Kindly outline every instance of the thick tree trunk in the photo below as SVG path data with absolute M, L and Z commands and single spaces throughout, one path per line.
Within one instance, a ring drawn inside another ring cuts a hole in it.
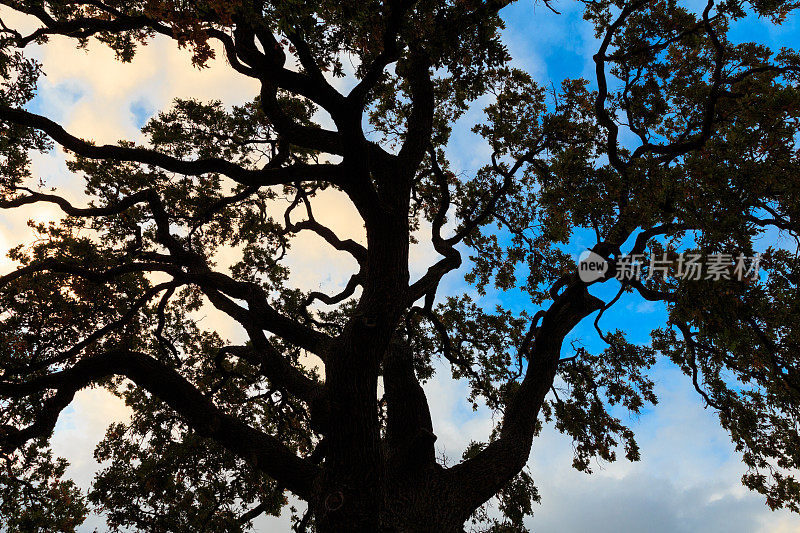
M 464 515 L 457 501 L 458 495 L 444 487 L 440 475 L 442 468 L 438 466 L 431 466 L 422 471 L 418 471 L 414 479 L 399 483 L 393 479 L 378 502 L 364 491 L 355 494 L 351 493 L 349 501 L 335 500 L 343 505 L 334 510 L 327 508 L 315 513 L 317 529 L 320 533 L 361 532 L 427 532 L 460 533 L 469 514 Z
M 376 392 L 377 388 L 377 369 L 370 368 L 362 354 L 355 353 L 352 346 L 343 348 L 336 356 L 342 359 L 342 364 L 332 365 L 326 375 L 326 386 L 335 400 L 331 402 L 329 428 L 326 436 L 327 446 L 323 475 L 318 487 L 314 508 L 318 531 L 379 531 L 379 517 L 382 504 L 384 477 Z
M 434 446 L 435 438 L 427 401 L 413 371 L 412 355 L 405 341 L 395 339 L 389 346 L 382 361 L 387 407 L 386 430 L 382 440 L 379 434 L 376 397 L 368 368 L 346 368 L 344 374 L 329 376 L 329 386 L 346 388 L 352 395 L 353 403 L 335 406 L 329 433 L 332 445 L 328 449 L 324 475 L 318 487 L 314 505 L 317 528 L 320 532 L 364 531 L 411 532 L 415 531 L 460 532 L 468 514 L 460 496 L 443 476 L 444 469 L 436 463 Z M 367 384 L 363 391 L 354 390 L 354 382 Z
M 400 204 L 388 206 L 387 212 L 377 215 L 367 227 L 368 255 L 364 270 L 363 292 L 355 315 L 338 338 L 326 360 L 325 390 L 330 402 L 330 414 L 326 433 L 326 455 L 313 504 L 317 528 L 321 531 L 381 531 L 387 529 L 385 522 L 387 495 L 386 449 L 382 440 L 378 401 L 378 378 L 386 353 L 401 317 L 404 294 L 408 284 L 408 252 L 409 232 L 407 215 L 408 205 L 402 193 L 390 198 Z

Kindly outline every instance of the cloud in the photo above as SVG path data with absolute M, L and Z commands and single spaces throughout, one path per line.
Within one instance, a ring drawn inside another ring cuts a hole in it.
M 569 439 L 547 428 L 535 443 L 530 464 L 542 497 L 542 505 L 537 508 L 531 523 L 535 531 L 577 532 L 590 530 L 600 532 L 725 532 L 734 533 L 800 531 L 800 518 L 785 511 L 771 512 L 765 505 L 762 497 L 741 486 L 740 478 L 745 468 L 713 411 L 705 410 L 688 380 L 674 368 L 659 368 L 655 376 L 660 401 L 658 406 L 631 423 L 641 448 L 642 462 L 631 463 L 624 460 L 594 468 L 595 474 L 587 475 L 570 468 L 572 452 Z
M 63 456 L 70 455 L 69 476 L 83 486 L 87 485 L 96 467 L 92 454 L 95 446 L 103 437 L 106 429 L 110 423 L 128 421 L 131 413 L 123 400 L 115 396 L 105 389 L 96 387 L 84 389 L 78 392 L 70 406 L 59 418 L 51 443 L 55 453 Z
M 55 455 L 67 458 L 70 464 L 66 472 L 67 476 L 75 481 L 80 488 L 87 489 L 100 466 L 93 457 L 93 452 L 96 446 L 102 439 L 109 424 L 116 422 L 127 422 L 130 418 L 130 410 L 121 399 L 102 388 L 90 388 L 79 391 L 70 405 L 60 416 L 50 442 Z M 105 523 L 101 516 L 92 514 L 79 529 L 80 532 L 102 531 L 105 527 Z
M 598 468 L 591 477 L 571 469 L 572 449 L 569 439 L 547 428 L 535 442 L 530 465 L 544 500 L 531 523 L 536 531 L 580 532 L 585 531 L 714 531 L 778 533 L 800 530 L 800 521 L 787 513 L 769 513 L 759 496 L 745 491 L 738 482 L 744 468 L 712 414 L 702 409 L 692 389 L 677 371 L 658 371 L 661 405 L 635 424 L 644 457 L 641 463 L 620 462 Z M 119 64 L 106 46 L 91 42 L 88 53 L 75 48 L 73 41 L 55 37 L 45 48 L 33 49 L 47 72 L 35 103 L 37 111 L 63 122 L 72 133 L 101 142 L 113 143 L 122 138 L 141 140 L 140 125 L 149 112 L 166 108 L 175 96 L 223 100 L 227 105 L 249 101 L 258 91 L 254 82 L 237 75 L 219 58 L 201 72 L 191 67 L 188 54 L 161 37 L 141 49 L 132 64 Z M 506 34 L 518 65 L 530 69 L 539 81 L 562 72 L 563 61 L 590 75 L 595 39 L 586 25 L 575 26 L 576 11 L 567 9 L 569 20 L 548 15 L 542 5 L 534 18 L 529 15 L 530 4 L 519 3 L 506 13 L 510 28 Z M 52 441 L 55 452 L 71 460 L 69 475 L 86 488 L 97 468 L 91 453 L 110 421 L 125 420 L 129 413 L 122 402 L 102 389 L 80 391 L 71 407 L 61 416 Z M 491 414 L 483 407 L 475 413 L 465 400 L 468 394 L 466 383 L 452 380 L 445 365 L 440 365 L 436 377 L 425 385 L 434 420 L 438 450 L 455 462 L 471 440 L 486 441 L 492 426 Z M 331 250 L 319 237 L 305 234 L 294 241 L 288 260 L 293 271 L 290 282 L 306 289 L 340 290 L 357 265 L 348 255 Z M 481 119 L 479 101 L 456 126 L 449 154 L 457 172 L 473 170 L 488 160 L 488 145 L 478 143 L 467 127 Z M 341 235 L 364 242 L 363 227 L 354 207 L 339 192 L 323 192 L 314 215 Z M 4 251 L 21 241 L 30 240 L 26 219 L 48 220 L 61 215 L 54 207 L 30 207 L 1 215 L 0 250 Z M 82 197 L 82 183 L 67 173 L 61 151 L 34 156 L 35 172 L 69 198 L 79 201 Z M 244 335 L 223 314 L 207 307 L 202 324 L 219 330 L 232 341 Z M 438 256 L 428 245 L 412 246 L 412 275 L 420 275 Z M 280 518 L 260 518 L 255 531 L 287 531 L 287 512 Z M 8 10 L 1 7 L 6 24 L 34 26 L 29 18 L 8 14 Z M 467 290 L 454 273 L 442 287 L 452 292 Z M 81 531 L 103 530 L 102 520 L 93 516 Z M 634 310 L 649 315 L 656 309 L 640 304 Z M 11 267 L 9 260 L 0 259 L 4 273 Z M 234 260 L 232 252 L 220 263 L 229 264 Z M 346 88 L 346 80 L 335 81 Z
M 638 313 L 643 314 L 647 314 L 655 312 L 657 310 L 658 306 L 657 302 L 649 301 L 645 301 L 636 305 L 635 310 Z
M 102 143 L 114 143 L 121 138 L 137 140 L 140 136 L 139 129 L 143 111 L 165 109 L 175 97 L 203 100 L 220 100 L 229 105 L 246 103 L 258 94 L 258 84 L 253 80 L 236 74 L 222 59 L 221 49 L 216 47 L 217 59 L 211 61 L 208 68 L 201 70 L 191 66 L 189 50 L 179 49 L 166 37 L 159 36 L 140 48 L 131 63 L 122 63 L 116 60 L 113 51 L 102 43 L 91 41 L 85 50 L 76 49 L 74 41 L 63 37 L 55 37 L 46 45 L 36 50 L 46 75 L 43 79 L 40 106 L 50 116 L 62 115 L 65 127 L 73 134 Z M 65 107 L 61 105 L 64 99 L 76 96 L 78 100 Z
M 538 532 L 580 533 L 585 531 L 606 532 L 690 533 L 698 531 L 728 533 L 781 533 L 800 530 L 800 517 L 785 511 L 772 512 L 765 505 L 762 497 L 745 489 L 739 482 L 745 468 L 713 411 L 705 409 L 690 383 L 676 368 L 658 367 L 655 376 L 660 404 L 640 418 L 628 421 L 636 432 L 643 459 L 633 464 L 622 458 L 615 463 L 593 464 L 593 474 L 586 474 L 572 469 L 572 441 L 548 425 L 534 441 L 529 467 L 542 497 L 542 504 L 534 506 L 534 517 L 528 521 L 529 528 Z M 451 464 L 460 460 L 460 454 L 470 441 L 485 441 L 491 429 L 490 415 L 484 407 L 474 413 L 465 400 L 468 393 L 466 384 L 452 380 L 445 365 L 439 364 L 435 378 L 424 386 L 431 407 L 438 452 L 446 454 Z
M 650 533 L 709 532 L 756 532 L 763 522 L 764 506 L 750 498 L 727 496 L 714 500 L 708 500 L 709 486 L 700 486 L 682 490 L 663 478 L 636 473 L 619 480 L 599 477 L 592 479 L 588 478 L 577 484 L 557 481 L 549 487 L 541 487 L 544 493 L 542 507 L 533 518 L 532 525 L 535 530 L 570 532 L 591 531 L 601 533 L 646 531 Z

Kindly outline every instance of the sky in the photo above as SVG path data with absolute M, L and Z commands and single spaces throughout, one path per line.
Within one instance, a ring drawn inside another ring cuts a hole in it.
M 676 368 L 660 362 L 653 372 L 660 404 L 631 423 L 643 453 L 640 463 L 595 464 L 591 476 L 572 469 L 572 442 L 548 426 L 535 441 L 529 465 L 542 498 L 529 525 L 537 532 L 750 532 L 775 533 L 800 531 L 800 518 L 785 512 L 770 512 L 760 496 L 744 489 L 739 480 L 745 470 L 726 433 L 719 426 L 714 413 L 706 409 L 688 381 Z M 88 54 L 64 39 L 54 39 L 48 46 L 34 50 L 47 73 L 30 108 L 62 123 L 69 132 L 104 144 L 123 139 L 139 140 L 142 122 L 177 96 L 220 100 L 229 105 L 245 103 L 258 92 L 254 84 L 236 74 L 219 59 L 201 73 L 191 67 L 188 52 L 176 50 L 171 43 L 158 40 L 141 49 L 132 64 L 119 64 L 105 46 L 91 43 Z M 594 68 L 591 57 L 598 47 L 591 28 L 579 17 L 578 4 L 562 0 L 554 4 L 560 16 L 528 0 L 519 1 L 502 12 L 507 25 L 503 35 L 516 65 L 530 72 L 539 82 L 558 85 L 563 78 L 583 76 L 592 81 Z M 70 408 L 62 414 L 51 442 L 56 453 L 70 460 L 68 474 L 86 489 L 97 467 L 91 452 L 110 422 L 127 418 L 125 405 L 99 388 L 81 391 Z M 465 384 L 453 381 L 442 364 L 433 379 L 424 385 L 433 414 L 438 451 L 455 459 L 471 440 L 484 441 L 491 429 L 491 415 L 485 408 L 474 412 L 464 399 L 468 393 Z M 304 236 L 292 247 L 290 282 L 306 289 L 342 287 L 355 266 L 348 256 L 332 253 L 314 237 Z M 665 309 L 627 295 L 602 319 L 604 329 L 626 329 L 632 342 L 648 342 L 650 330 L 664 322 Z M 447 152 L 457 172 L 469 172 L 486 163 L 489 150 L 468 131 L 481 117 L 481 105 L 475 105 L 458 123 Z M 777 29 L 757 20 L 735 25 L 730 33 L 734 40 L 758 39 L 774 48 L 800 45 L 797 17 Z M 351 205 L 342 195 L 329 194 L 315 211 L 318 219 L 343 234 L 362 240 L 364 232 Z M 25 223 L 28 218 L 45 221 L 58 215 L 53 208 L 34 207 L 0 214 L 0 252 L 31 237 Z M 66 171 L 63 152 L 35 156 L 35 173 L 70 198 L 80 202 L 81 185 Z M 202 324 L 233 340 L 242 333 L 212 309 L 202 310 Z M 490 291 L 479 302 L 486 307 L 499 303 L 518 309 L 527 304 L 517 292 Z M 412 276 L 418 275 L 437 258 L 428 246 L 412 248 Z M 442 286 L 446 294 L 477 293 L 463 282 L 463 272 L 451 274 Z M 287 531 L 287 516 L 259 518 L 255 532 Z M 598 342 L 588 320 L 573 335 L 589 344 Z M 103 530 L 101 518 L 93 515 L 79 531 Z M 13 265 L 0 257 L 0 271 L 7 272 Z M 576 256 L 580 251 L 579 241 L 574 242 Z M 29 22 L 16 16 L 22 26 Z

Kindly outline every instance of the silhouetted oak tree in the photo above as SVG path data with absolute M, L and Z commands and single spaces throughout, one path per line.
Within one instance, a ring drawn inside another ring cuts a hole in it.
M 696 12 L 671 0 L 583 0 L 584 18 L 597 29 L 596 77 L 542 86 L 513 65 L 501 38 L 503 0 L 318 0 L 314 1 L 2 0 L 3 6 L 38 18 L 39 29 L 27 34 L 5 22 L 0 27 L 0 207 L 53 204 L 64 212 L 63 221 L 33 224 L 40 238 L 10 251 L 18 267 L 0 277 L 0 524 L 11 531 L 70 531 L 84 518 L 89 502 L 104 511 L 110 527 L 157 531 L 242 531 L 261 513 L 279 513 L 289 491 L 309 504 L 294 527 L 319 531 L 460 531 L 466 527 L 519 532 L 537 494 L 525 467 L 536 435 L 545 420 L 574 439 L 575 468 L 588 471 L 593 459 L 639 458 L 633 433 L 619 416 L 620 409 L 636 413 L 657 401 L 647 371 L 660 357 L 681 369 L 730 435 L 749 469 L 743 483 L 764 495 L 771 507 L 799 508 L 800 485 L 792 473 L 800 466 L 800 299 L 795 240 L 800 233 L 800 55 L 728 39 L 730 25 L 749 15 L 780 24 L 798 4 L 782 0 L 711 0 Z M 233 107 L 184 99 L 151 118 L 143 129 L 147 142 L 100 146 L 29 110 L 41 66 L 28 56 L 31 45 L 44 46 L 56 35 L 84 46 L 93 38 L 111 46 L 122 62 L 155 37 L 189 49 L 199 69 L 221 50 L 232 74 L 257 81 L 260 91 L 249 104 Z M 81 388 L 103 386 L 124 398 L 134 413 L 130 423 L 112 425 L 94 454 L 105 463 L 85 501 L 46 444 L 58 418 Z M 496 411 L 496 427 L 483 443 L 473 443 L 458 464 L 444 465 L 435 454 L 436 435 L 421 382 L 431 377 L 435 357 L 447 359 L 455 377 L 468 381 L 471 401 Z M 765 252 L 759 279 L 688 279 L 657 276 L 615 281 L 621 258 L 631 253 L 755 255 L 754 241 L 779 230 L 787 238 Z M 358 266 L 342 292 L 331 295 L 288 286 L 285 254 L 297 233 L 314 233 Z M 666 306 L 670 317 L 648 347 L 628 343 L 622 331 L 604 332 L 598 319 L 626 290 Z M 475 129 L 489 147 L 486 164 L 472 175 L 454 175 L 445 152 L 454 122 L 480 97 L 486 116 Z M 525 312 L 480 307 L 468 294 L 436 297 L 443 278 L 463 265 L 478 294 L 490 286 L 520 289 L 530 301 Z M 81 204 L 40 185 L 30 169 L 30 152 L 56 149 L 69 153 L 69 169 L 87 193 Z M 345 193 L 364 221 L 365 244 L 335 233 L 313 216 L 321 190 Z M 577 230 L 594 237 L 593 252 L 607 259 L 610 269 L 593 284 L 581 281 L 568 243 Z M 210 304 L 243 327 L 247 341 L 231 346 L 197 319 Z M 409 248 L 416 239 L 428 239 L 441 257 L 418 279 L 409 275 Z M 608 348 L 597 354 L 565 339 L 579 322 L 592 319 Z M 601 299 L 589 292 L 604 284 L 620 289 L 616 298 Z M 239 256 L 230 269 L 217 266 L 221 251 Z M 325 372 L 309 371 L 312 354 Z M 355 65 L 355 75 L 345 76 L 344 61 Z

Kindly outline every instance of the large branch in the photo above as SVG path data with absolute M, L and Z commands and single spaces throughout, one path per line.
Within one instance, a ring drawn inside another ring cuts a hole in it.
M 324 358 L 332 339 L 324 333 L 315 330 L 281 313 L 269 305 L 266 293 L 258 284 L 238 281 L 224 274 L 201 267 L 198 271 L 182 275 L 180 279 L 194 283 L 210 298 L 215 305 L 223 305 L 226 313 L 241 323 L 251 321 L 262 329 L 269 331 L 295 345 Z M 242 300 L 248 304 L 247 308 L 238 305 L 230 299 Z M 226 304 L 216 297 L 224 294 Z
M 213 173 L 222 174 L 241 184 L 264 186 L 280 185 L 306 180 L 320 181 L 325 179 L 343 186 L 338 177 L 338 169 L 336 165 L 319 164 L 298 164 L 281 168 L 247 169 L 223 159 L 217 158 L 209 158 L 186 161 L 149 149 L 110 145 L 97 146 L 70 134 L 61 126 L 48 118 L 26 111 L 5 106 L 0 106 L 0 120 L 42 131 L 63 147 L 81 156 L 93 159 L 113 160 L 125 162 L 135 162 L 155 166 L 171 172 L 192 176 Z
M 433 82 L 430 74 L 431 64 L 430 60 L 422 50 L 412 50 L 408 62 L 398 72 L 408 79 L 411 95 L 411 108 L 407 121 L 405 140 L 398 154 L 398 159 L 415 171 L 430 143 L 435 107 L 435 99 Z
M 208 33 L 222 42 L 226 49 L 226 53 L 229 59 L 233 57 L 246 63 L 261 81 L 269 81 L 290 92 L 304 97 L 321 106 L 335 118 L 344 109 L 345 97 L 328 83 L 315 66 L 314 60 L 306 49 L 308 45 L 296 34 L 291 34 L 290 38 L 296 47 L 302 63 L 309 73 L 301 73 L 285 68 L 286 55 L 282 51 L 282 46 L 270 31 L 257 31 L 249 25 L 250 21 L 238 19 L 232 38 L 223 32 L 211 29 Z M 256 43 L 257 35 L 266 51 L 261 52 Z
M 285 57 L 278 42 L 272 36 L 272 42 L 265 47 L 268 54 L 260 52 L 253 41 L 254 32 L 245 26 L 245 22 L 240 20 L 236 28 L 240 42 L 221 30 L 213 27 L 205 28 L 206 35 L 221 42 L 231 67 L 240 73 L 262 81 L 275 88 L 279 87 L 306 97 L 329 110 L 334 109 L 344 101 L 344 97 L 333 90 L 323 91 L 317 83 L 308 76 L 283 68 Z M 27 36 L 17 35 L 17 43 L 20 48 L 46 35 L 63 35 L 75 38 L 87 38 L 99 32 L 147 29 L 174 39 L 176 35 L 172 28 L 150 17 L 141 15 L 130 16 L 102 3 L 93 4 L 114 18 L 110 20 L 88 17 L 80 17 L 72 20 L 56 21 L 44 9 L 19 7 L 15 2 L 2 2 L 13 8 L 37 17 L 45 26 Z M 281 134 L 296 145 L 337 154 L 341 153 L 341 145 L 336 132 L 300 125 L 284 114 L 277 102 L 262 95 L 262 101 L 269 117 Z M 266 93 L 275 93 L 269 88 Z
M 295 455 L 276 438 L 254 428 L 221 410 L 204 394 L 172 368 L 142 353 L 126 350 L 117 350 L 82 360 L 69 369 L 21 383 L 0 382 L 0 395 L 17 398 L 55 388 L 56 394 L 46 400 L 40 418 L 29 427 L 18 430 L 8 430 L 0 439 L 4 452 L 15 449 L 31 438 L 46 437 L 52 432 L 59 414 L 71 401 L 75 393 L 90 384 L 106 377 L 117 375 L 126 377 L 161 400 L 174 410 L 200 435 L 211 438 L 305 499 L 310 498 L 312 485 L 319 472 L 319 468 Z
M 7 274 L 0 276 L 0 288 L 15 280 L 27 275 L 43 272 L 50 272 L 67 274 L 79 276 L 95 283 L 103 283 L 119 276 L 131 273 L 156 272 L 163 272 L 175 275 L 179 275 L 179 270 L 172 265 L 156 262 L 133 262 L 113 267 L 100 271 L 90 269 L 73 262 L 51 258 L 46 258 L 19 268 Z
M 51 35 L 63 35 L 78 39 L 84 39 L 99 33 L 124 32 L 134 30 L 149 29 L 167 35 L 172 35 L 172 30 L 166 25 L 149 17 L 142 15 L 129 16 L 111 7 L 98 2 L 70 2 L 76 4 L 90 5 L 107 13 L 115 18 L 78 17 L 68 20 L 55 20 L 41 5 L 22 5 L 18 2 L 5 0 L 0 3 L 18 11 L 35 17 L 45 25 L 24 36 L 15 31 L 17 46 L 23 48 L 38 40 Z
M 386 25 L 383 31 L 383 37 L 382 50 L 366 68 L 362 79 L 346 97 L 360 109 L 365 105 L 368 93 L 373 89 L 379 80 L 385 68 L 391 63 L 399 59 L 401 50 L 398 44 L 398 37 L 404 16 L 414 4 L 416 0 L 394 0 L 383 3 L 388 6 L 388 13 L 386 17 Z
M 609 95 L 605 69 L 607 58 L 606 54 L 614 35 L 624 24 L 627 18 L 638 9 L 646 4 L 648 0 L 641 0 L 626 6 L 606 31 L 604 38 L 598 51 L 593 57 L 596 67 L 596 74 L 598 86 L 598 90 L 595 102 L 595 113 L 601 125 L 605 127 L 608 132 L 606 147 L 609 161 L 613 168 L 622 174 L 626 173 L 629 163 L 625 162 L 620 158 L 618 140 L 619 128 L 605 106 Z
M 215 307 L 232 317 L 244 327 L 250 338 L 254 348 L 250 353 L 251 359 L 257 360 L 261 373 L 269 379 L 274 385 L 285 389 L 302 400 L 311 403 L 319 399 L 322 393 L 320 384 L 308 377 L 290 363 L 286 359 L 267 339 L 263 332 L 264 325 L 257 312 L 253 313 L 233 301 L 217 290 L 201 285 L 201 289 Z M 308 350 L 319 354 L 324 361 L 325 353 L 322 349 L 316 351 Z M 295 343 L 300 346 L 304 344 Z
M 146 202 L 149 206 L 158 229 L 157 238 L 169 251 L 171 255 L 162 258 L 165 263 L 144 263 L 136 266 L 147 266 L 157 270 L 169 272 L 177 281 L 196 284 L 209 295 L 213 291 L 218 291 L 232 298 L 247 301 L 247 310 L 235 304 L 227 306 L 236 320 L 253 320 L 262 328 L 270 331 L 303 348 L 320 355 L 324 353 L 330 339 L 327 335 L 312 329 L 275 310 L 268 302 L 267 293 L 255 283 L 238 281 L 222 273 L 213 271 L 201 255 L 186 249 L 176 237 L 171 234 L 169 217 L 157 192 L 150 188 L 123 199 L 115 205 L 98 208 L 77 208 L 61 197 L 34 193 L 20 199 L 8 200 L 9 205 L 39 201 L 56 203 L 68 214 L 75 216 L 97 216 L 117 213 L 139 202 Z M 91 270 L 67 263 L 47 260 L 42 264 L 22 268 L 1 279 L 4 284 L 23 275 L 45 268 L 97 276 Z M 141 268 L 120 265 L 111 272 L 141 271 Z M 109 278 L 101 276 L 100 281 Z
M 474 457 L 445 471 L 444 478 L 449 487 L 458 487 L 457 503 L 466 518 L 471 511 L 484 503 L 501 489 L 524 467 L 530 453 L 539 411 L 547 394 L 551 388 L 558 368 L 562 343 L 566 335 L 585 317 L 602 307 L 602 302 L 587 292 L 585 284 L 574 280 L 562 293 L 544 315 L 541 326 L 533 341 L 528 367 L 520 387 L 506 408 L 499 438 L 492 442 Z
M 408 471 L 411 465 L 419 467 L 435 464 L 435 451 L 434 444 L 436 437 L 433 432 L 433 427 L 428 403 L 423 390 L 415 374 L 413 366 L 413 355 L 410 347 L 406 341 L 394 340 L 390 344 L 383 361 L 383 374 L 387 412 L 386 431 L 386 439 L 388 447 L 390 467 L 394 475 L 403 476 L 414 475 L 414 471 Z

